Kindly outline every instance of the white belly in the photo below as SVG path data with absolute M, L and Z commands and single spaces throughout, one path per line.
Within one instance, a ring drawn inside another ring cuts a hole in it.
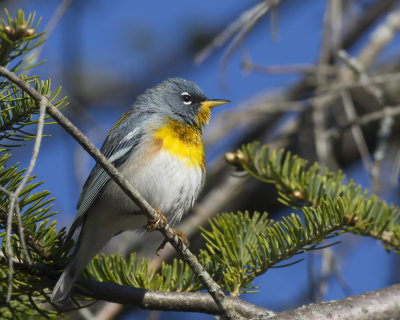
M 179 222 L 183 214 L 191 208 L 199 193 L 203 185 L 204 180 L 201 168 L 196 168 L 188 165 L 187 161 L 170 155 L 164 151 L 159 151 L 156 156 L 149 157 L 148 162 L 135 158 L 134 165 L 127 163 L 120 167 L 120 171 L 128 180 L 150 204 L 154 208 L 160 210 L 165 216 L 170 224 Z M 107 185 L 105 192 L 107 195 L 107 207 L 112 207 L 114 212 L 125 215 L 134 212 L 137 208 L 115 183 L 110 181 Z M 136 224 L 125 228 L 126 229 L 137 228 Z

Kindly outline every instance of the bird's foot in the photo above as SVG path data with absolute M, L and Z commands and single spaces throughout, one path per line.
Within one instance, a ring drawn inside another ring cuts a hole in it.
M 171 228 L 174 234 L 174 236 L 177 236 L 180 241 L 184 243 L 187 248 L 190 244 L 185 234 L 181 231 L 177 229 L 173 228 Z M 163 241 L 158 248 L 156 252 L 157 256 L 159 256 L 159 252 L 163 249 L 168 241 L 169 240 L 165 239 Z
M 157 217 L 153 219 L 149 219 L 147 224 L 146 226 L 146 230 L 151 232 L 152 231 L 156 230 L 160 227 L 160 223 L 165 225 L 167 224 L 167 220 L 160 210 L 155 210 L 157 214 Z M 187 238 L 183 232 L 177 229 L 173 228 L 171 228 L 174 235 L 174 236 L 178 237 L 178 239 L 188 247 L 189 246 L 189 242 Z M 159 253 L 165 246 L 168 241 L 167 239 L 164 239 L 158 248 L 156 252 L 157 256 Z
M 161 223 L 161 222 L 165 225 L 167 224 L 167 220 L 163 214 L 159 210 L 155 210 L 157 214 L 157 217 L 153 219 L 149 219 L 148 222 L 146 226 L 146 230 L 150 232 L 158 229 Z

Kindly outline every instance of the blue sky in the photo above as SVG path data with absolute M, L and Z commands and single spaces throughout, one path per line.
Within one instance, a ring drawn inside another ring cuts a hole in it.
M 222 50 L 219 50 L 200 66 L 194 65 L 190 56 L 182 56 L 175 70 L 158 64 L 167 57 L 183 52 L 190 34 L 197 28 L 205 30 L 220 30 L 239 15 L 241 11 L 256 4 L 254 0 L 240 1 L 225 0 L 215 1 L 162 1 L 118 1 L 118 6 L 113 2 L 104 0 L 80 4 L 82 9 L 71 8 L 58 24 L 43 48 L 40 58 L 48 61 L 36 70 L 43 78 L 51 77 L 53 85 L 62 85 L 67 95 L 69 89 L 63 78 L 63 72 L 74 70 L 77 56 L 85 72 L 89 71 L 93 75 L 85 85 L 101 87 L 105 76 L 125 81 L 127 87 L 132 79 L 149 86 L 157 83 L 167 76 L 180 76 L 196 82 L 210 98 L 228 98 L 233 102 L 217 110 L 216 114 L 230 112 L 255 95 L 288 86 L 300 77 L 296 75 L 269 76 L 254 74 L 244 76 L 240 66 L 242 50 L 246 49 L 255 63 L 268 65 L 314 63 L 319 53 L 323 14 L 326 2 L 321 0 L 293 1 L 283 1 L 283 7 L 279 17 L 279 32 L 277 40 L 271 37 L 269 18 L 263 19 L 249 35 L 230 61 L 226 74 L 227 90 L 223 90 L 219 84 L 219 70 Z M 45 139 L 35 171 L 45 183 L 43 187 L 51 191 L 55 199 L 55 209 L 60 212 L 57 216 L 58 227 L 72 223 L 81 186 L 93 163 L 88 157 L 79 157 L 84 172 L 77 179 L 74 175 L 76 155 L 83 155 L 75 141 L 58 127 L 45 128 L 57 139 Z M 354 294 L 387 286 L 390 282 L 390 267 L 394 254 L 387 254 L 375 240 L 345 235 L 339 239 L 344 241 L 335 247 L 342 270 L 342 274 Z M 293 307 L 307 297 L 308 265 L 306 261 L 291 267 L 272 270 L 256 280 L 261 293 L 243 296 L 245 300 L 276 310 Z M 79 119 L 74 119 L 80 128 L 100 146 L 107 131 L 133 101 L 131 96 L 126 93 L 117 102 L 105 99 L 100 105 L 88 105 L 86 110 L 95 126 L 91 126 Z M 9 8 L 12 15 L 19 6 L 27 12 L 34 10 L 43 19 L 40 28 L 44 28 L 56 10 L 59 1 L 14 1 L 15 8 Z M 358 166 L 349 169 L 348 174 L 365 187 L 369 187 L 368 175 Z M 326 299 L 344 298 L 344 293 L 336 281 L 331 280 Z M 67 32 L 79 35 L 80 51 L 71 54 L 66 37 Z M 25 167 L 31 151 L 31 144 L 22 151 L 15 152 Z M 399 54 L 399 41 L 398 37 L 381 56 Z M 187 319 L 185 314 L 164 313 L 160 319 Z M 190 319 L 212 319 L 208 315 L 192 314 Z M 149 311 L 138 311 L 138 318 L 146 318 Z M 213 158 L 222 156 L 213 151 Z

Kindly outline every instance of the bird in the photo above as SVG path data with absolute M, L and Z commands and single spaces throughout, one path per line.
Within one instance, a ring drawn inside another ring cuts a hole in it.
M 206 164 L 204 150 L 201 136 L 203 128 L 209 121 L 212 108 L 231 101 L 222 99 L 208 99 L 201 89 L 193 82 L 180 78 L 169 78 L 139 95 L 134 103 L 111 128 L 100 150 L 103 154 L 147 201 L 155 209 L 172 225 L 180 221 L 183 214 L 192 207 L 204 184 Z M 97 163 L 90 173 L 83 187 L 77 206 L 77 215 L 69 231 L 67 239 L 79 231 L 79 235 L 75 244 L 68 262 L 62 274 L 58 280 L 51 294 L 51 302 L 62 303 L 68 299 L 74 285 L 89 262 L 113 236 L 127 230 L 142 230 L 149 222 L 136 205 L 109 176 L 103 168 Z

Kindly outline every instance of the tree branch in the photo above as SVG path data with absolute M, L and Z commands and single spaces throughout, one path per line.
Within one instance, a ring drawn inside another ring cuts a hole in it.
M 400 283 L 388 287 L 341 299 L 314 304 L 303 305 L 293 310 L 277 312 L 265 308 L 259 307 L 235 297 L 226 298 L 240 316 L 250 319 L 287 320 L 371 320 L 383 320 L 400 319 Z M 97 299 L 124 304 L 128 306 L 151 310 L 194 312 L 217 315 L 223 315 L 222 311 L 208 293 L 198 292 L 172 292 L 140 289 L 116 284 L 83 279 L 79 280 L 77 290 Z M 32 273 L 43 278 L 55 280 L 58 275 L 39 265 L 29 265 L 16 261 L 14 265 L 17 269 Z
M 293 310 L 274 313 L 273 311 L 253 305 L 240 299 L 231 297 L 227 298 L 238 313 L 243 317 L 274 320 L 297 320 L 301 319 L 314 320 L 351 320 L 355 319 L 362 320 L 383 320 L 396 319 L 400 318 L 400 284 L 396 284 L 385 288 L 342 299 L 314 304 L 305 305 Z M 90 290 L 91 294 L 96 298 L 151 310 L 194 312 L 198 312 L 217 315 L 221 312 L 213 300 L 208 294 L 199 292 L 194 293 L 190 292 L 167 292 L 147 290 L 128 287 L 110 283 L 101 283 L 96 281 L 88 280 L 83 283 L 86 289 Z
M 103 283 L 91 280 L 83 281 L 84 289 L 90 291 L 90 295 L 100 300 L 106 300 L 112 302 L 120 303 L 129 306 L 139 307 L 145 309 L 167 311 L 196 312 L 217 315 L 222 315 L 221 310 L 209 294 L 201 292 L 173 292 L 149 290 L 134 288 L 111 283 Z M 243 317 L 250 318 L 261 317 L 270 317 L 276 315 L 273 311 L 253 305 L 238 298 L 234 297 L 228 297 L 229 302 L 238 313 Z
M 342 299 L 314 304 L 305 305 L 293 310 L 281 312 L 268 320 L 299 320 L 303 319 L 312 320 L 361 320 L 387 320 L 400 318 L 400 284 L 396 284 L 383 289 L 381 289 Z
M 89 139 L 56 108 L 46 98 L 46 112 L 50 115 L 69 133 L 75 138 L 78 142 L 101 166 L 109 175 L 112 180 L 114 180 L 127 195 L 143 212 L 149 219 L 156 219 L 158 216 L 155 210 L 129 183 L 96 147 L 91 143 Z M 224 316 L 229 319 L 237 319 L 239 318 L 229 300 L 225 295 L 219 285 L 215 282 L 193 254 L 190 251 L 186 245 L 176 236 L 168 224 L 165 224 L 161 221 L 158 225 L 158 229 L 178 252 L 200 280 L 213 298 Z M 0 74 L 14 83 L 28 94 L 33 99 L 38 103 L 43 103 L 44 97 L 26 82 L 10 71 L 3 67 L 0 67 Z

